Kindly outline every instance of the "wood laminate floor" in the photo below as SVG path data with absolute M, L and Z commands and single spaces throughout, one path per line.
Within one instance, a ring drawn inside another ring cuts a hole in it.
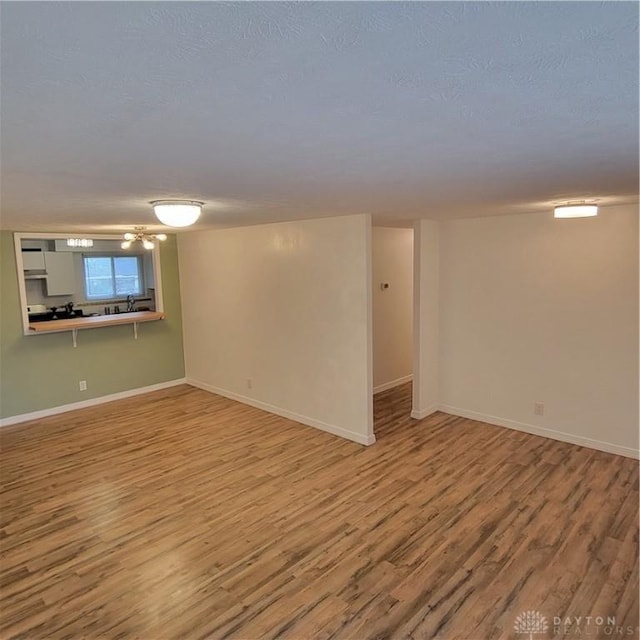
M 2 505 L 0 528 L 1 589 L 0 638 L 138 639 L 387 638 L 638 638 L 638 464 L 632 460 L 439 413 L 419 422 L 410 419 L 410 385 L 375 396 L 376 445 L 365 447 L 187 386 L 69 413 L 2 430 Z M 516 617 L 526 610 L 540 613 L 549 625 L 543 634 L 541 618 L 529 618 L 529 633 L 515 633 Z M 555 615 L 572 624 L 554 628 Z

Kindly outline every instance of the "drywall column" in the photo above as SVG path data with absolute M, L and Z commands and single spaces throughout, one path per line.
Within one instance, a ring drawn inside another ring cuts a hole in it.
M 186 375 L 190 384 L 364 444 L 373 444 L 371 313 L 371 216 L 361 215 L 297 221 L 218 230 L 201 230 L 179 234 L 180 277 L 183 288 L 183 310 Z
M 437 410 L 439 401 L 438 368 L 439 356 L 438 352 L 439 328 L 439 222 L 431 220 L 419 220 L 414 223 L 414 306 L 413 341 L 414 359 L 412 417 L 418 419 L 422 419 Z

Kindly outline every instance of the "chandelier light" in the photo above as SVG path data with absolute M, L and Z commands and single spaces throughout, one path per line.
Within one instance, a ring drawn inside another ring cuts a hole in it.
M 135 227 L 133 233 L 129 232 L 124 234 L 124 240 L 120 245 L 122 249 L 129 249 L 136 242 L 140 242 L 145 250 L 152 250 L 155 246 L 155 241 L 165 241 L 167 238 L 166 234 L 161 233 L 159 234 L 148 234 L 144 232 L 145 227 Z
M 568 204 L 554 207 L 554 218 L 570 218 L 593 217 L 598 215 L 598 205 L 590 204 L 580 203 L 582 204 Z
M 174 227 L 185 227 L 194 224 L 199 218 L 204 203 L 199 201 L 183 200 L 158 200 L 150 203 L 153 207 L 156 216 L 164 225 Z

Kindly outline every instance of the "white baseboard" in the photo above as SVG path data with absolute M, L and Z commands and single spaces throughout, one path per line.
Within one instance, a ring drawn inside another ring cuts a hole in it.
M 89 407 L 150 392 L 160 390 L 187 383 L 186 378 L 182 378 L 146 386 L 77 402 L 41 410 L 0 419 L 0 427 L 4 427 L 20 423 L 43 418 L 75 410 Z
M 422 410 L 411 410 L 411 418 L 421 420 L 434 413 L 440 409 L 437 404 L 433 404 Z
M 407 382 L 412 381 L 414 375 L 410 374 L 409 375 L 390 381 L 374 387 L 373 390 L 374 395 L 381 392 L 395 387 L 403 384 Z
M 225 389 L 219 388 L 191 378 L 187 378 L 186 382 L 190 385 L 204 390 L 236 401 L 265 411 L 327 432 L 340 437 L 365 445 L 371 445 L 375 443 L 375 436 L 371 434 L 367 436 L 299 414 L 290 411 Z
M 635 459 L 640 459 L 640 451 L 635 449 L 603 441 L 583 437 L 572 434 L 512 420 L 484 414 L 447 405 L 439 405 L 438 410 L 450 414 L 516 430 L 564 442 L 582 446 Z

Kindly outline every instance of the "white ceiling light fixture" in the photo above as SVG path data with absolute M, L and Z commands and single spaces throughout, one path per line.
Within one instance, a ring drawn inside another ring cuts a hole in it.
M 77 248 L 88 248 L 93 247 L 93 239 L 85 238 L 67 238 L 67 246 Z
M 183 200 L 158 200 L 150 203 L 153 207 L 156 216 L 163 224 L 173 227 L 186 227 L 195 223 L 200 216 L 204 203 L 199 201 Z
M 135 232 L 133 233 L 129 232 L 124 234 L 124 240 L 120 245 L 122 249 L 129 249 L 136 242 L 141 242 L 143 247 L 147 250 L 151 250 L 154 249 L 156 240 L 161 241 L 165 241 L 167 238 L 166 234 L 146 234 L 144 231 L 145 227 L 135 227 Z
M 554 207 L 554 218 L 572 218 L 593 217 L 598 215 L 598 205 L 581 203 L 579 204 L 568 204 Z

